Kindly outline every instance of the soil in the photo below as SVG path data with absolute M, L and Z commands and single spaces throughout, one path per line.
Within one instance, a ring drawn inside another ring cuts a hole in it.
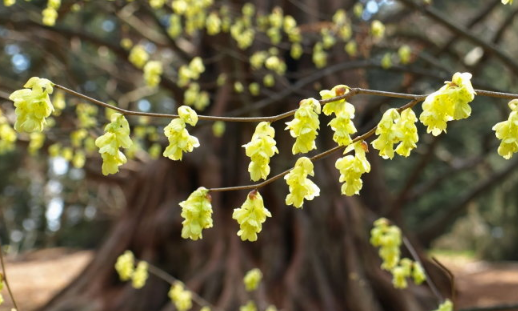
M 43 304 L 76 276 L 89 261 L 92 255 L 90 251 L 73 251 L 62 249 L 52 249 L 34 252 L 13 258 L 8 258 L 6 263 L 8 276 L 13 291 L 21 310 L 26 311 L 34 310 Z M 458 310 L 476 307 L 488 307 L 498 305 L 517 305 L 516 309 L 507 308 L 504 310 L 518 310 L 518 262 L 507 262 L 491 263 L 469 259 L 460 259 L 439 258 L 441 262 L 451 270 L 455 276 L 455 281 L 457 286 L 456 309 Z M 0 310 L 10 310 L 12 304 L 5 289 L 2 293 L 5 301 Z

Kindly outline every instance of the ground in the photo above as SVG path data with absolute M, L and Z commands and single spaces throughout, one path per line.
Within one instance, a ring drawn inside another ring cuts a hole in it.
M 35 252 L 21 256 L 15 259 L 9 259 L 7 263 L 7 272 L 14 294 L 18 298 L 19 308 L 24 311 L 35 310 L 67 284 L 67 282 L 77 275 L 88 262 L 92 255 L 90 251 L 73 251 L 61 249 L 52 249 Z M 458 291 L 456 299 L 457 310 L 473 307 L 486 307 L 496 305 L 518 305 L 518 262 L 490 263 L 469 258 L 454 258 L 442 256 L 438 256 L 441 262 L 445 265 L 454 273 Z M 6 301 L 3 310 L 10 310 L 12 305 L 5 289 L 2 293 Z

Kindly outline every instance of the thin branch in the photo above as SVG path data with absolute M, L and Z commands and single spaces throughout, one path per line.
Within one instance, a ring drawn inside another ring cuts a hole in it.
M 448 29 L 453 33 L 464 38 L 481 47 L 492 54 L 511 69 L 516 74 L 518 74 L 518 63 L 515 61 L 492 44 L 471 33 L 468 29 L 458 25 L 446 18 L 445 18 L 443 13 L 429 6 L 425 6 L 418 4 L 412 0 L 398 0 L 401 2 L 408 7 L 409 7 L 422 13 Z
M 148 271 L 152 274 L 173 286 L 175 283 L 179 282 L 183 283 L 174 277 L 163 270 L 153 265 L 148 262 L 146 262 L 148 265 Z M 211 310 L 222 311 L 222 310 L 214 306 L 209 302 L 200 296 L 195 292 L 191 291 L 189 291 L 192 295 L 192 300 L 196 302 L 199 305 L 203 307 L 203 306 L 207 306 L 211 308 Z
M 251 185 L 229 187 L 213 188 L 208 189 L 211 192 L 233 191 L 244 190 L 255 190 L 265 186 L 283 177 L 289 173 L 293 169 L 291 168 L 260 183 Z M 310 158 L 311 161 L 314 162 L 321 159 L 326 157 L 338 150 L 345 148 L 347 146 L 337 146 L 328 150 L 318 154 Z M 363 134 L 354 138 L 350 144 L 367 139 L 375 133 L 377 125 L 370 130 Z M 399 113 L 400 112 L 406 109 L 410 108 L 414 106 L 423 99 L 414 99 L 414 100 L 401 107 L 397 109 Z
M 456 299 L 455 294 L 455 278 L 454 274 L 437 259 L 438 258 L 432 257 L 432 259 L 436 265 L 444 271 L 448 276 L 451 282 L 451 292 L 452 302 L 455 304 Z
M 3 254 L 2 245 L 0 240 L 0 261 L 3 274 L 3 280 L 5 283 L 9 293 L 9 295 L 11 299 L 16 310 L 21 311 L 19 308 L 15 299 L 9 283 L 8 280 L 7 276 L 7 272 L 5 266 Z
M 444 301 L 444 297 L 442 295 L 439 291 L 436 285 L 430 277 L 424 268 L 422 261 L 421 261 L 417 252 L 412 245 L 408 239 L 404 236 L 403 237 L 403 242 L 405 246 L 410 253 L 414 260 L 415 261 L 420 264 L 426 277 L 426 281 L 428 284 L 434 295 L 437 299 L 439 302 L 439 304 L 443 302 Z

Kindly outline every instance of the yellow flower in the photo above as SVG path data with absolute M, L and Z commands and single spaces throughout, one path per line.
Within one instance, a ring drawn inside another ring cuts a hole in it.
M 298 208 L 302 207 L 304 199 L 308 200 L 312 200 L 320 194 L 320 190 L 316 184 L 307 178 L 307 175 L 314 176 L 314 166 L 310 159 L 306 157 L 300 157 L 297 161 L 293 169 L 284 177 L 289 187 L 290 192 L 286 198 L 286 205 L 292 205 Z
M 16 118 L 14 127 L 17 132 L 41 132 L 46 124 L 46 118 L 50 116 L 54 109 L 50 100 L 49 94 L 52 94 L 53 90 L 53 83 L 46 79 L 42 79 L 37 77 L 33 77 L 24 85 L 25 89 L 14 91 L 8 98 L 14 102 Z
M 184 218 L 182 232 L 182 238 L 186 239 L 189 238 L 193 240 L 197 240 L 203 238 L 202 231 L 204 229 L 211 228 L 213 225 L 212 216 L 211 218 L 212 212 L 211 198 L 208 192 L 208 188 L 200 187 L 189 196 L 187 200 L 179 203 L 182 208 L 181 216 Z
M 506 159 L 510 159 L 514 153 L 518 152 L 518 99 L 513 99 L 515 100 L 510 101 L 508 105 L 512 111 L 509 116 L 508 121 L 499 122 L 492 128 L 495 132 L 497 138 L 501 140 L 498 150 L 498 154 Z
M 43 24 L 47 26 L 54 26 L 55 24 L 55 22 L 58 16 L 58 14 L 55 8 L 51 7 L 46 7 L 42 12 L 43 19 L 42 20 Z
M 398 142 L 403 135 L 397 130 L 399 130 L 396 124 L 400 121 L 400 116 L 396 109 L 388 109 L 383 115 L 377 127 L 375 134 L 378 135 L 378 138 L 372 142 L 372 146 L 379 151 L 380 156 L 385 159 L 389 158 L 392 159 L 394 156 L 394 144 Z
M 240 236 L 242 241 L 256 241 L 258 237 L 257 234 L 261 232 L 263 223 L 265 222 L 267 217 L 271 217 L 271 213 L 264 206 L 263 198 L 258 191 L 251 191 L 248 195 L 246 200 L 240 208 L 234 209 L 232 217 L 234 219 L 240 224 L 240 229 L 236 235 Z
M 247 304 L 240 307 L 239 311 L 257 311 L 257 307 L 255 303 L 252 301 L 248 301 L 248 303 Z
M 143 287 L 148 277 L 148 263 L 144 261 L 140 261 L 137 266 L 133 274 L 132 275 L 132 285 L 135 289 L 139 289 Z
M 341 188 L 341 193 L 350 196 L 359 193 L 363 185 L 361 178 L 362 174 L 370 172 L 371 167 L 366 157 L 365 152 L 366 143 L 360 141 L 348 146 L 343 153 L 347 153 L 354 149 L 355 151 L 355 156 L 348 155 L 337 160 L 335 166 L 340 172 L 340 177 L 339 181 L 344 183 Z
M 383 23 L 378 20 L 374 20 L 371 25 L 371 33 L 374 38 L 382 38 L 384 35 L 385 31 L 385 27 Z
M 171 288 L 168 294 L 169 298 L 171 299 L 175 306 L 178 311 L 186 311 L 192 308 L 192 293 L 184 288 L 184 285 L 180 282 L 175 282 L 173 286 Z
M 371 233 L 370 243 L 376 247 L 380 247 L 379 254 L 383 261 L 381 268 L 390 271 L 396 267 L 400 259 L 400 246 L 402 242 L 401 233 L 400 229 L 396 226 L 390 224 L 388 220 L 384 218 L 381 218 L 374 222 L 374 226 Z
M 270 165 L 269 167 L 270 158 L 279 151 L 276 146 L 276 142 L 274 138 L 275 134 L 274 128 L 267 122 L 260 122 L 257 126 L 250 142 L 242 146 L 246 149 L 246 155 L 251 158 L 251 162 L 249 165 L 248 170 L 253 181 L 257 181 L 260 179 L 266 179 L 270 172 Z
M 121 280 L 122 281 L 127 281 L 131 279 L 133 275 L 134 271 L 134 261 L 135 261 L 133 253 L 128 250 L 123 253 L 123 254 L 119 256 L 115 265 L 115 268 L 118 273 Z
M 411 58 L 411 48 L 407 45 L 402 45 L 398 50 L 398 55 L 400 59 L 401 64 L 407 64 L 410 62 Z
M 505 4 L 513 4 L 513 1 L 515 0 L 502 0 L 502 3 Z
M 149 54 L 146 52 L 145 48 L 141 45 L 136 45 L 131 49 L 129 57 L 129 61 L 136 67 L 140 69 L 144 67 L 149 58 Z
M 415 144 L 418 142 L 419 138 L 416 125 L 414 124 L 417 122 L 417 118 L 415 114 L 411 108 L 407 108 L 401 113 L 399 121 L 395 125 L 398 138 L 400 142 L 395 151 L 402 156 L 408 157 L 413 149 L 415 149 L 417 145 Z
M 105 127 L 105 134 L 99 137 L 95 140 L 95 144 L 98 148 L 103 160 L 102 171 L 104 175 L 114 174 L 118 172 L 118 167 L 127 162 L 125 155 L 118 148 L 128 148 L 132 146 L 132 142 L 130 136 L 130 130 L 128 122 L 122 114 L 114 113 L 112 116 L 111 122 Z
M 438 309 L 434 310 L 435 311 L 450 311 L 454 310 L 453 307 L 453 303 L 448 299 L 447 299 L 440 305 L 439 305 Z
M 335 118 L 332 119 L 329 124 L 334 132 L 333 139 L 339 146 L 346 146 L 352 142 L 350 135 L 357 131 L 352 121 L 354 117 L 355 111 L 355 107 L 343 99 L 335 101 L 329 102 L 323 106 L 323 113 L 326 115 L 334 114 Z M 323 101 L 326 100 L 349 93 L 349 88 L 344 85 L 338 85 L 329 90 L 319 91 Z
M 299 107 L 295 113 L 294 119 L 291 121 L 286 123 L 292 137 L 297 138 L 292 148 L 292 154 L 302 153 L 306 153 L 316 148 L 315 139 L 318 134 L 317 130 L 319 129 L 319 115 L 321 111 L 320 103 L 314 98 L 301 100 Z
M 192 152 L 194 148 L 199 147 L 199 142 L 197 138 L 190 135 L 186 128 L 186 123 L 193 125 L 195 125 L 198 119 L 196 113 L 190 108 L 186 106 L 181 106 L 178 110 L 180 117 L 171 121 L 169 125 L 164 128 L 164 132 L 169 142 L 169 144 L 163 152 L 163 156 L 167 157 L 173 160 L 181 160 L 183 157 L 183 152 Z
M 259 285 L 261 281 L 262 277 L 262 273 L 259 268 L 254 268 L 246 273 L 246 274 L 243 281 L 244 281 L 245 287 L 247 291 L 254 291 Z
M 145 64 L 144 69 L 144 77 L 146 84 L 150 87 L 155 87 L 159 84 L 161 79 L 160 77 L 163 71 L 162 64 L 161 62 L 157 61 L 150 61 Z
M 427 96 L 423 104 L 423 111 L 419 118 L 422 123 L 428 127 L 426 132 L 431 133 L 435 136 L 439 135 L 442 131 L 446 132 L 447 122 L 453 120 L 459 120 L 469 117 L 471 113 L 471 108 L 469 104 L 474 98 L 476 94 L 471 84 L 470 80 L 472 76 L 470 73 L 455 73 L 451 81 L 446 81 L 444 86 L 437 91 Z

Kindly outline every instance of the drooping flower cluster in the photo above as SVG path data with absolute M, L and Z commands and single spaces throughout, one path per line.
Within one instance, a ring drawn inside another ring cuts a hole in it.
M 185 289 L 183 283 L 179 282 L 175 282 L 172 286 L 168 294 L 169 298 L 171 299 L 175 306 L 178 311 L 186 311 L 192 308 L 192 294 L 190 291 Z
M 435 136 L 439 135 L 442 131 L 446 132 L 447 122 L 453 120 L 459 120 L 469 117 L 471 113 L 471 108 L 469 104 L 474 98 L 476 94 L 470 82 L 472 75 L 469 73 L 455 73 L 451 81 L 446 81 L 444 86 L 437 91 L 427 96 L 422 106 L 423 111 L 419 118 L 422 123 L 428 127 L 427 132 Z
M 143 45 L 136 45 L 131 49 L 128 60 L 136 67 L 140 69 L 144 67 L 149 58 L 149 55 Z
M 162 64 L 160 61 L 150 61 L 145 64 L 144 69 L 144 79 L 146 83 L 149 87 L 155 87 L 160 83 L 161 77 L 163 71 Z
M 448 299 L 446 299 L 443 303 L 439 305 L 439 307 L 435 310 L 433 311 L 450 311 L 454 310 L 453 305 L 453 303 Z M 505 0 L 504 0 L 502 1 L 507 1 Z M 511 1 L 512 3 L 512 0 Z
M 354 118 L 355 110 L 354 106 L 349 103 L 344 99 L 343 99 L 331 102 L 328 102 L 323 108 L 323 113 L 326 115 L 334 114 L 335 116 L 330 122 L 329 124 L 334 132 L 333 139 L 338 145 L 343 146 L 349 145 L 352 140 L 350 135 L 357 132 L 352 120 Z M 319 91 L 323 101 L 335 97 L 343 95 L 349 92 L 349 88 L 344 85 L 338 85 L 329 90 Z
M 185 239 L 189 238 L 193 240 L 197 240 L 203 238 L 202 230 L 213 227 L 211 198 L 206 188 L 200 187 L 189 196 L 187 200 L 179 203 L 182 208 L 181 216 L 184 218 L 182 232 L 182 237 Z
M 169 141 L 169 144 L 163 152 L 163 156 L 175 160 L 182 160 L 183 156 L 183 152 L 192 152 L 194 148 L 199 147 L 199 142 L 197 138 L 189 134 L 186 128 L 186 123 L 195 126 L 198 120 L 198 117 L 195 111 L 191 108 L 187 106 L 182 106 L 178 108 L 179 118 L 174 119 L 164 128 L 164 132 Z
M 139 289 L 143 287 L 148 277 L 148 263 L 144 261 L 139 261 L 137 266 L 135 270 L 135 259 L 133 253 L 127 249 L 123 254 L 119 256 L 116 262 L 115 267 L 121 281 L 125 281 L 132 280 L 132 285 L 135 289 Z
M 393 225 L 385 218 L 380 218 L 374 222 L 374 226 L 371 233 L 370 243 L 374 246 L 379 248 L 379 254 L 383 262 L 381 268 L 389 271 L 396 267 L 400 259 L 400 247 L 402 242 L 401 231 L 397 226 Z
M 302 207 L 304 199 L 309 200 L 313 200 L 315 197 L 320 195 L 320 189 L 314 182 L 307 178 L 307 175 L 314 176 L 314 166 L 310 159 L 306 157 L 302 157 L 297 160 L 293 169 L 284 177 L 289 187 L 290 192 L 287 196 L 285 201 L 287 205 L 292 205 L 298 208 Z
M 17 132 L 41 132 L 45 126 L 47 116 L 48 118 L 54 109 L 49 96 L 53 91 L 53 83 L 49 80 L 36 77 L 31 77 L 24 86 L 27 89 L 18 90 L 12 93 L 8 98 L 13 101 L 15 107 L 16 121 L 14 127 Z
M 506 159 L 510 159 L 514 153 L 518 152 L 518 100 L 514 99 L 508 103 L 511 110 L 512 110 L 507 121 L 503 121 L 498 123 L 492 128 L 495 132 L 497 138 L 501 140 L 498 150 L 498 154 Z
M 379 248 L 379 254 L 383 261 L 381 268 L 392 273 L 393 277 L 393 284 L 395 288 L 406 288 L 408 284 L 406 279 L 411 277 L 415 284 L 419 285 L 426 280 L 426 275 L 423 268 L 419 263 L 407 258 L 400 259 L 400 247 L 402 242 L 401 231 L 397 226 L 393 225 L 385 218 L 381 218 L 374 222 L 374 227 L 371 231 L 370 243 L 374 246 Z
M 359 194 L 359 192 L 362 188 L 363 184 L 361 177 L 364 173 L 369 173 L 371 167 L 366 157 L 366 149 L 368 148 L 366 143 L 362 141 L 359 141 L 345 148 L 344 154 L 354 150 L 356 155 L 347 155 L 337 160 L 335 166 L 340 172 L 340 177 L 339 181 L 344 183 L 341 188 L 341 193 L 348 196 Z
M 505 4 L 513 4 L 513 1 L 515 0 L 502 0 L 502 3 Z
M 246 155 L 252 159 L 247 170 L 250 172 L 251 180 L 256 181 L 260 179 L 266 179 L 270 172 L 270 167 L 269 165 L 270 159 L 278 150 L 276 146 L 275 135 L 275 131 L 269 122 L 260 122 L 257 126 L 250 142 L 242 146 L 246 149 Z
M 234 209 L 232 217 L 234 219 L 239 223 L 240 229 L 236 235 L 240 236 L 242 241 L 256 241 L 258 237 L 257 235 L 262 231 L 262 225 L 266 220 L 267 217 L 271 217 L 271 214 L 269 210 L 265 208 L 263 199 L 259 192 L 254 190 L 249 193 L 246 200 L 240 208 Z
M 253 291 L 258 288 L 262 278 L 262 273 L 260 269 L 256 268 L 253 269 L 247 272 L 243 280 L 245 287 L 248 292 Z
M 61 5 L 61 0 L 48 0 L 47 5 L 47 6 L 42 12 L 42 17 L 43 15 L 42 21 L 44 25 L 49 26 L 54 26 L 56 20 L 58 16 L 58 12 L 57 11 Z
M 308 98 L 310 99 L 305 99 L 300 102 L 300 107 L 298 108 L 292 121 L 286 123 L 292 137 L 297 138 L 292 148 L 292 154 L 302 153 L 306 153 L 316 148 L 315 139 L 318 134 L 317 130 L 319 129 L 319 115 L 321 111 L 320 103 L 315 98 Z
M 3 115 L 2 111 L 0 109 L 0 155 L 10 151 L 14 150 L 15 144 L 17 137 L 16 133 Z
M 372 146 L 379 151 L 380 156 L 385 159 L 394 157 L 394 150 L 395 151 L 402 156 L 409 156 L 412 150 L 416 148 L 416 144 L 419 138 L 418 135 L 416 125 L 417 118 L 411 109 L 404 110 L 401 114 L 395 109 L 388 109 L 383 115 L 381 120 L 378 125 L 375 133 L 379 137 L 372 142 Z M 394 149 L 394 144 L 398 143 L 399 141 L 400 143 L 395 150 Z
M 105 134 L 99 137 L 95 140 L 95 144 L 98 148 L 103 160 L 102 169 L 103 176 L 104 175 L 114 174 L 118 172 L 118 167 L 127 162 L 126 156 L 118 148 L 128 148 L 132 146 L 132 142 L 130 136 L 130 130 L 128 122 L 123 114 L 115 113 L 112 116 L 111 121 L 105 128 Z
M 139 289 L 143 287 L 148 277 L 148 263 L 144 261 L 140 261 L 137 266 L 133 274 L 132 279 L 132 285 L 135 289 Z

